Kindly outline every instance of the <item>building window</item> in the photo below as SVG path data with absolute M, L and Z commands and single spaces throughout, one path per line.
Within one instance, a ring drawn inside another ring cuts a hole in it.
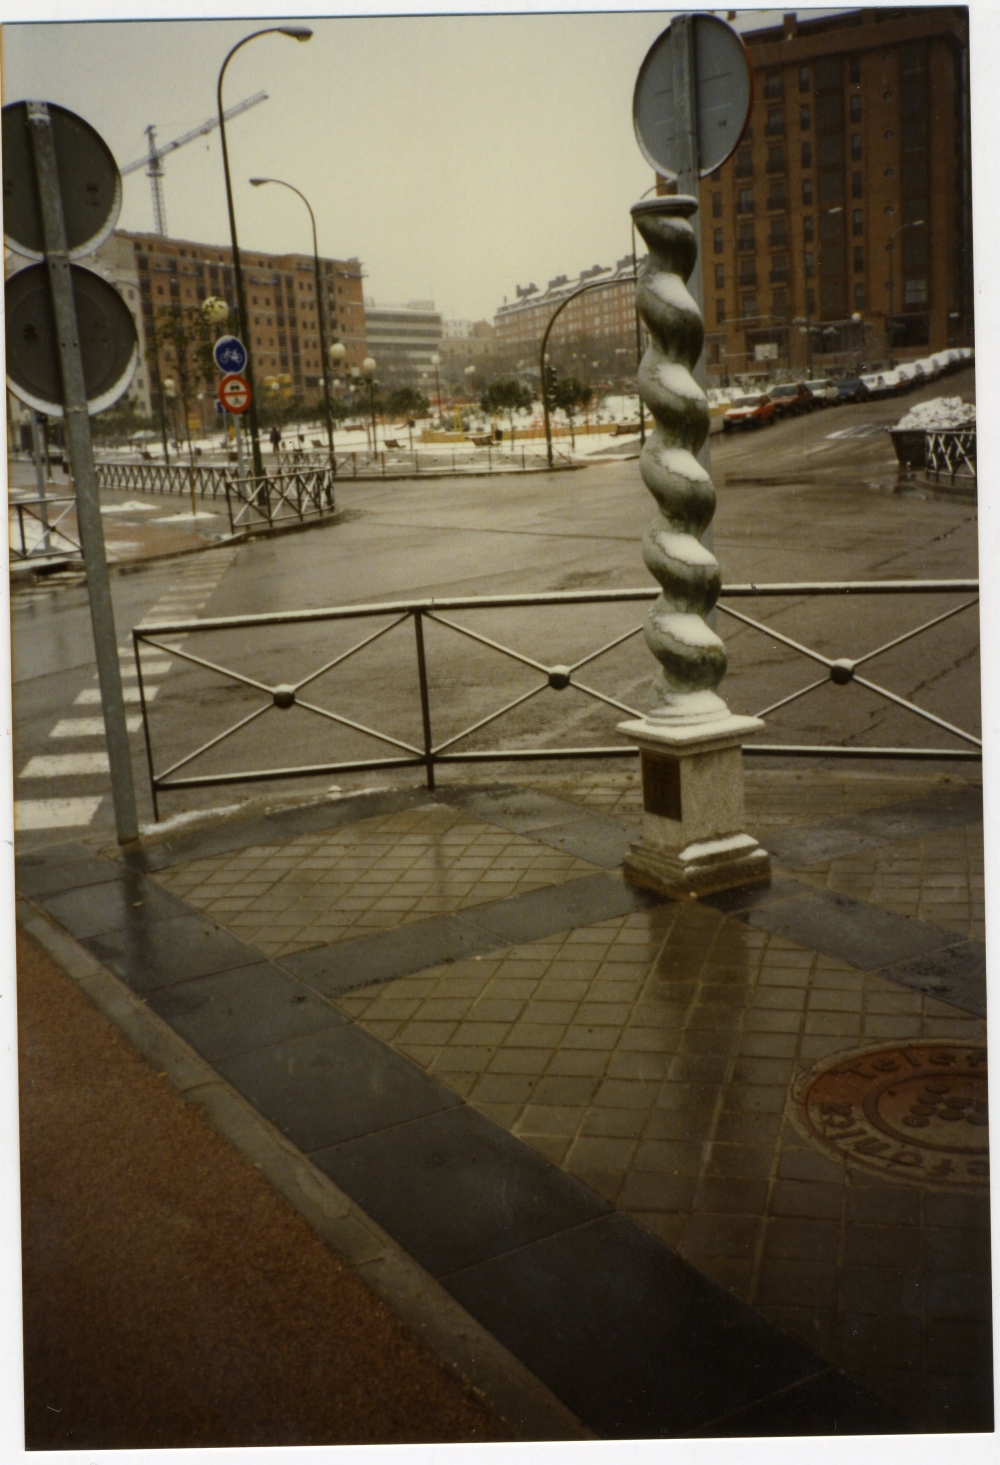
M 813 278 L 815 274 L 815 269 L 814 254 L 810 251 L 806 251 L 804 255 L 804 266 L 806 278 Z
M 745 259 L 741 261 L 739 281 L 741 288 L 750 287 L 755 287 L 757 282 L 755 261 L 751 259 Z
M 743 148 L 737 155 L 736 166 L 736 175 L 737 179 L 752 178 L 753 174 L 753 166 L 752 149 Z
M 715 253 L 722 253 L 724 249 L 723 229 L 719 228 L 715 228 L 713 235 L 713 247 Z
M 804 104 L 800 106 L 800 130 L 808 130 L 811 125 L 811 109 L 809 104 Z
M 787 256 L 783 255 L 773 255 L 771 258 L 771 270 L 770 275 L 771 283 L 784 283 L 788 279 Z
M 779 108 L 768 108 L 765 130 L 765 134 L 769 136 L 781 136 L 784 132 L 784 124 L 783 111 Z
M 803 238 L 805 243 L 812 242 L 814 235 L 814 224 L 812 216 L 803 216 L 802 222 L 803 226 Z
M 753 193 L 752 189 L 746 188 L 738 190 L 737 211 L 738 214 L 752 214 L 754 211 L 754 206 Z
M 726 319 L 725 306 L 725 300 L 720 298 L 716 300 L 716 321 L 719 325 L 724 324 Z
M 855 274 L 863 272 L 864 265 L 863 260 L 864 253 L 863 246 L 854 246 L 853 255 L 853 266 Z
M 857 312 L 863 310 L 865 303 L 865 291 L 863 283 L 856 283 L 854 287 L 854 307 Z
M 891 167 L 887 167 L 884 171 L 884 177 L 888 179 L 892 178 L 894 175 L 894 169 Z
M 850 98 L 850 119 L 852 123 L 857 123 L 861 121 L 861 97 L 857 94 L 852 94 Z
M 724 265 L 720 263 L 715 263 L 715 281 L 716 289 L 720 289 L 724 288 L 725 281 L 724 274 Z
M 752 228 L 744 225 L 738 237 L 738 250 L 746 252 L 756 250 L 755 235 Z
M 789 310 L 788 300 L 789 300 L 787 289 L 778 289 L 773 292 L 772 303 L 773 313 L 780 317 L 787 317 Z
M 804 206 L 811 206 L 813 202 L 813 185 L 811 179 L 807 178 L 802 181 L 802 202 Z
M 852 172 L 852 198 L 859 198 L 863 197 L 862 173 L 859 171 Z
M 806 169 L 811 168 L 812 164 L 812 158 L 811 143 L 807 141 L 801 144 L 801 168 Z
M 852 160 L 857 161 L 861 159 L 862 155 L 862 151 L 861 138 L 860 134 L 852 134 L 851 139 L 851 156 Z
M 904 291 L 904 303 L 908 305 L 923 304 L 927 302 L 927 283 L 926 278 L 915 278 L 905 280 Z
M 722 218 L 722 197 L 721 192 L 712 192 L 712 218 Z
M 782 76 L 780 71 L 772 71 L 767 74 L 764 91 L 765 98 L 771 100 L 781 98 L 782 94 Z
M 755 294 L 747 294 L 742 297 L 742 314 L 744 318 L 755 318 L 757 315 L 757 298 Z
M 860 209 L 854 209 L 852 215 L 852 232 L 855 237 L 863 236 L 864 230 L 863 211 Z
M 799 68 L 799 89 L 800 93 L 807 93 L 810 89 L 810 84 L 809 71 L 808 67 L 804 66 Z
M 783 144 L 769 146 L 766 169 L 768 174 L 776 174 L 785 172 L 785 157 Z
M 860 57 L 857 55 L 852 55 L 849 59 L 849 82 L 856 83 L 860 82 L 861 74 Z

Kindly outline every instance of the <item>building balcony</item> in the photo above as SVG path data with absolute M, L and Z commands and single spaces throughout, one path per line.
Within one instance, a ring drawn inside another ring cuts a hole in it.
M 738 282 L 740 289 L 752 289 L 756 288 L 757 282 L 757 277 L 756 272 L 744 275 L 740 275 Z
M 780 270 L 770 270 L 769 277 L 770 284 L 777 284 L 784 285 L 788 283 L 789 277 L 788 269 Z
M 785 211 L 787 207 L 787 196 L 783 193 L 771 195 L 767 200 L 766 207 L 768 212 L 776 212 Z
M 738 202 L 736 210 L 737 215 L 742 216 L 753 216 L 755 212 L 755 204 L 753 200 Z
M 772 176 L 778 175 L 785 176 L 787 169 L 787 165 L 785 160 L 779 161 L 769 161 L 766 165 L 766 171 L 767 175 Z
M 788 246 L 788 233 L 783 230 L 779 232 L 772 232 L 768 238 L 768 246 L 772 249 L 786 249 Z

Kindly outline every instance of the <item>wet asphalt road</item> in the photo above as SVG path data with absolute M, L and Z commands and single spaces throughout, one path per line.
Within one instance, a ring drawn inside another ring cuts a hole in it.
M 212 585 L 200 617 L 435 597 L 648 585 L 638 545 L 652 508 L 634 460 L 624 459 L 561 474 L 341 484 L 335 524 L 194 556 Z M 964 500 L 899 494 L 894 454 L 884 428 L 921 397 L 975 394 L 971 370 L 901 400 L 823 411 L 755 433 L 712 438 L 713 473 L 720 495 L 713 535 L 725 582 L 970 577 L 978 574 L 975 506 Z M 57 723 L 100 710 L 73 702 L 95 679 L 85 587 L 78 582 L 17 590 L 12 597 L 16 775 L 34 758 L 102 748 L 100 738 L 50 737 Z M 422 739 L 412 622 L 405 622 L 316 681 L 302 694 L 318 706 L 416 747 Z M 979 732 L 978 625 L 974 609 L 891 651 L 867 668 L 871 678 L 971 732 Z M 861 655 L 969 598 L 733 601 L 733 607 L 832 657 Z M 453 736 L 544 680 L 537 672 L 438 623 L 426 627 L 435 744 Z M 297 707 L 271 710 L 187 771 L 224 772 L 399 755 L 401 750 Z M 859 688 L 827 685 L 769 719 L 765 741 L 960 747 L 957 741 Z M 296 682 L 392 620 L 388 618 L 198 635 L 183 648 L 267 684 Z M 157 764 L 163 768 L 267 702 L 259 692 L 177 659 L 159 682 L 151 717 Z M 630 606 L 462 612 L 449 618 L 546 665 L 572 663 L 640 622 L 640 607 Z M 611 744 L 620 714 L 573 689 L 545 692 L 458 745 L 471 748 Z M 821 668 L 722 614 L 731 668 L 722 690 L 735 711 L 757 712 L 823 674 Z M 172 792 L 161 797 L 160 818 L 273 792 L 383 784 L 422 776 L 399 769 Z M 138 566 L 112 576 L 120 642 L 192 573 L 190 557 Z M 628 707 L 643 708 L 653 667 L 640 635 L 580 673 L 588 685 Z M 27 801 L 108 794 L 104 773 L 18 778 L 16 798 Z M 152 818 L 141 733 L 132 736 L 141 818 Z M 25 833 L 21 847 L 75 837 L 85 830 L 56 828 Z M 89 832 L 113 829 L 110 797 L 104 796 Z M 509 775 L 511 767 L 457 767 L 460 777 Z

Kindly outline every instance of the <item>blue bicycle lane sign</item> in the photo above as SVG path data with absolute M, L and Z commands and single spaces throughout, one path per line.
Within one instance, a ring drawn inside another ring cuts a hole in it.
M 247 361 L 247 350 L 237 336 L 228 335 L 220 338 L 215 344 L 213 350 L 214 359 L 220 371 L 226 374 L 242 373 Z

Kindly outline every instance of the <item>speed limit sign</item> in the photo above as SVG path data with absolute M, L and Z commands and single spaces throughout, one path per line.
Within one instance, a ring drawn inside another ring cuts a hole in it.
M 224 408 L 229 412 L 235 414 L 241 414 L 246 411 L 250 403 L 251 393 L 249 384 L 244 376 L 240 374 L 234 373 L 225 376 L 218 385 L 218 397 Z

